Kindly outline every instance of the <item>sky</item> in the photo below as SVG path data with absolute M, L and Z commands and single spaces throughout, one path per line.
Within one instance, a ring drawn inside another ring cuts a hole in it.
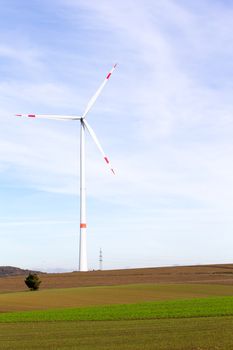
M 114 177 L 109 171 L 92 140 L 87 136 L 86 164 L 87 170 L 88 269 L 98 269 L 100 247 L 103 253 L 103 265 L 105 269 L 222 263 L 232 263 L 233 257 L 233 140 L 233 78 L 233 3 L 226 0 L 159 0 L 101 0 L 97 1 L 85 0 L 0 0 L 0 260 L 0 264 L 45 271 L 72 271 L 78 269 L 79 211 L 79 123 L 74 121 L 56 121 L 14 117 L 17 113 L 66 114 L 80 115 L 85 109 L 86 104 L 116 61 L 117 68 L 88 116 L 88 121 L 95 131 L 116 172 Z

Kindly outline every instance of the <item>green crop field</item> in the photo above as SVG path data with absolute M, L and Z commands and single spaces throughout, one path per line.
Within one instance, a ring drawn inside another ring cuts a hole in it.
M 39 349 L 48 349 L 61 350 L 65 349 L 96 350 L 140 350 L 233 350 L 233 286 L 180 284 L 155 285 L 149 284 L 123 286 L 95 287 L 44 290 L 37 292 L 28 292 L 6 293 L 0 295 L 0 349 L 18 350 Z
M 132 320 L 162 318 L 181 318 L 225 316 L 233 316 L 233 297 L 218 297 L 216 298 L 208 298 L 170 301 L 150 302 L 135 304 L 112 305 L 83 308 L 71 308 L 51 310 L 4 313 L 0 313 L 0 322 L 11 322 L 58 321 L 75 321 L 79 320 L 84 321 Z

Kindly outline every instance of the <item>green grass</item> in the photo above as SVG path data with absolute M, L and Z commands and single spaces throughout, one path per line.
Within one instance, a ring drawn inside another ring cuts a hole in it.
M 220 297 L 214 298 L 209 298 L 184 300 L 167 301 L 153 302 L 148 302 L 135 304 L 115 305 L 93 307 L 60 309 L 39 311 L 33 311 L 6 313 L 0 314 L 0 322 L 12 322 L 57 321 L 75 321 L 79 320 L 84 321 L 95 321 L 100 320 L 104 321 L 111 320 L 128 320 L 166 318 L 182 318 L 224 316 L 233 316 L 233 297 Z
M 30 350 L 34 349 L 43 350 L 127 350 L 233 350 L 233 317 L 211 317 L 207 318 L 144 320 L 114 321 L 86 321 L 62 322 L 12 323 L 0 324 L 0 350 Z

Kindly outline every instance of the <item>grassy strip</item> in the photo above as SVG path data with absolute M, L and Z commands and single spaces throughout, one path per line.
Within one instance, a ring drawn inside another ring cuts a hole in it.
M 0 314 L 0 322 L 23 322 L 46 321 L 75 321 L 80 320 L 84 321 L 115 320 L 136 320 L 145 319 L 168 318 L 182 318 L 220 316 L 233 316 L 233 297 L 218 297 L 216 298 L 207 298 L 183 300 L 156 302 L 149 302 L 134 304 L 116 305 L 80 308 L 71 308 L 40 311 L 30 311 L 22 312 L 4 313 Z

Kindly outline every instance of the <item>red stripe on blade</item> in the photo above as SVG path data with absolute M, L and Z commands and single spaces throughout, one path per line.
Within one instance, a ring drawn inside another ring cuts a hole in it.
M 105 78 L 108 79 L 109 79 L 111 75 L 111 73 L 108 73 L 107 77 Z
M 109 161 L 107 157 L 104 157 L 105 160 L 108 165 L 109 163 Z
M 29 114 L 28 117 L 37 117 L 33 114 Z
M 17 114 L 14 116 L 22 117 L 22 115 L 21 114 Z

